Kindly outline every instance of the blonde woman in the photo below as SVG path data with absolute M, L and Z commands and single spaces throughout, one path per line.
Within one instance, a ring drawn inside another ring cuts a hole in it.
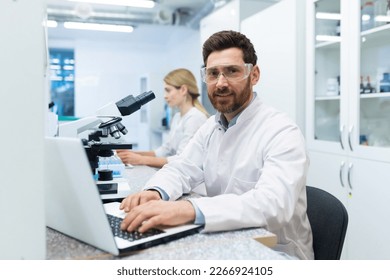
M 180 68 L 172 71 L 165 76 L 164 81 L 164 98 L 168 105 L 172 108 L 176 107 L 179 111 L 173 116 L 167 141 L 155 150 L 149 151 L 141 151 L 117 150 L 117 154 L 125 164 L 138 165 L 147 165 L 153 167 L 161 167 L 164 165 L 176 155 L 180 153 L 198 129 L 208 119 L 208 114 L 197 98 L 200 96 L 196 80 L 192 72 L 184 68 Z

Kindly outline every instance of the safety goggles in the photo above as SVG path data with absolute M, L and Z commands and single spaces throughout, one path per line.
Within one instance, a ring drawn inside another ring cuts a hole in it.
M 203 81 L 207 84 L 213 84 L 217 83 L 222 74 L 226 80 L 230 82 L 238 82 L 243 80 L 248 77 L 253 67 L 252 63 L 246 63 L 242 65 L 222 65 L 210 67 L 205 67 L 201 68 L 201 76 Z

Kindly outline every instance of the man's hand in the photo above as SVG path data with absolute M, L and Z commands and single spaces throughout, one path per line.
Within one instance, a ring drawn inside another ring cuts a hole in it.
M 150 229 L 161 225 L 170 226 L 185 224 L 189 222 L 193 222 L 195 219 L 195 211 L 190 201 L 165 201 L 161 200 L 151 200 L 147 202 L 131 208 L 127 215 L 122 222 L 121 229 L 131 232 L 136 230 L 142 233 Z
M 161 198 L 159 192 L 154 190 L 147 190 L 145 191 L 141 191 L 141 192 L 130 195 L 123 199 L 119 207 L 120 209 L 121 210 L 125 210 L 123 211 L 128 212 L 132 209 L 137 206 L 145 203 L 151 200 L 161 200 Z

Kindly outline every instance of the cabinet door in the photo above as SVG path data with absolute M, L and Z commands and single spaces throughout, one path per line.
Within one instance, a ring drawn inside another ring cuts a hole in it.
M 316 1 L 312 1 L 307 10 L 307 55 L 307 121 L 306 125 L 307 139 L 309 146 L 313 149 L 317 149 L 333 152 L 341 152 L 345 144 L 341 140 L 342 135 L 346 130 L 348 103 L 342 101 L 346 93 L 343 87 L 345 78 L 342 75 L 342 43 L 345 42 L 341 38 L 340 34 L 343 23 L 341 13 L 342 13 L 340 0 L 320 0 Z
M 390 163 L 386 163 L 374 161 L 343 157 L 327 153 L 309 151 L 310 161 L 307 184 L 316 187 L 326 190 L 338 198 L 346 206 L 349 217 L 349 222 L 343 251 L 341 259 L 390 259 L 390 223 L 388 222 L 390 213 L 390 206 L 389 202 L 390 196 Z
M 390 45 L 390 12 L 387 0 L 367 1 L 351 1 L 351 11 L 354 11 L 354 15 L 351 15 L 351 21 L 354 25 L 350 26 L 350 39 L 359 47 L 357 53 L 351 52 L 350 67 L 350 88 L 351 102 L 350 119 L 353 120 L 350 124 L 349 131 L 349 142 L 351 142 L 351 149 L 356 156 L 378 160 L 389 161 L 390 157 Z
M 348 162 L 346 161 L 346 157 L 321 152 L 309 151 L 310 163 L 307 180 L 307 185 L 322 189 L 330 193 L 339 199 L 345 206 L 348 210 L 348 195 L 350 195 L 350 191 L 347 179 Z M 348 235 L 345 240 L 341 258 L 343 259 L 347 259 Z
M 342 156 L 319 152 L 313 151 L 309 151 L 310 163 L 307 180 L 307 185 L 315 187 L 320 188 L 330 193 L 339 199 L 347 208 L 347 201 L 346 194 L 350 192 L 346 174 L 347 174 L 348 163 L 346 158 Z
M 314 0 L 308 5 L 307 14 L 307 55 L 307 99 L 306 137 L 310 149 L 388 162 L 390 157 L 390 59 L 390 8 L 387 0 L 368 1 L 364 0 L 343 1 L 337 0 Z
M 352 194 L 348 200 L 348 206 L 349 220 L 347 240 L 348 240 L 348 259 L 390 259 L 390 224 L 389 220 L 390 210 L 390 164 L 366 160 L 355 159 L 351 159 L 349 173 L 352 190 Z

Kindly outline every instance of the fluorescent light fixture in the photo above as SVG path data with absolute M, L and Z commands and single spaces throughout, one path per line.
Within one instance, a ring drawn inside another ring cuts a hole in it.
M 50 28 L 56 28 L 58 25 L 57 21 L 53 20 L 47 20 L 46 22 L 46 26 Z
M 375 21 L 380 22 L 390 22 L 390 16 L 386 16 L 380 15 L 381 16 L 376 16 L 375 19 Z
M 60 70 L 61 68 L 61 66 L 59 65 L 50 65 L 50 69 L 53 70 Z
M 72 22 L 64 22 L 64 27 L 68 29 L 92 30 L 97 31 L 122 32 L 129 33 L 130 33 L 135 29 L 131 26 L 125 25 L 120 25 L 100 24 L 92 23 Z
M 67 1 L 75 2 L 79 2 L 95 4 L 114 5 L 121 6 L 125 6 L 141 8 L 154 8 L 155 4 L 155 2 L 151 0 L 69 0 Z
M 70 65 L 64 65 L 63 68 L 63 70 L 74 70 L 74 66 Z
M 59 76 L 53 76 L 55 75 L 51 76 L 50 80 L 55 81 L 63 81 L 63 78 Z
M 68 76 L 63 79 L 66 81 L 74 81 L 74 77 L 72 76 Z
M 316 18 L 319 19 L 336 20 L 341 20 L 341 14 L 337 13 L 331 13 L 317 12 L 316 14 Z
M 341 40 L 342 39 L 338 36 L 321 35 L 317 35 L 316 38 L 317 41 L 335 42 L 340 42 Z

